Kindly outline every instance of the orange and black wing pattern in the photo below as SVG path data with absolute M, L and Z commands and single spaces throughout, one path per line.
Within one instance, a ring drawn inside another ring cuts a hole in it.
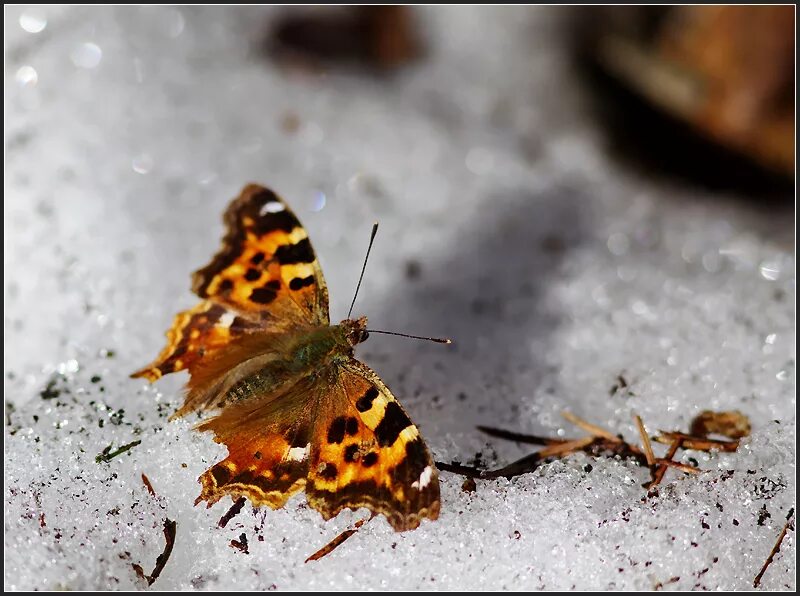
M 296 217 L 276 194 L 263 187 L 251 184 L 245 187 L 227 209 L 224 218 L 227 230 L 220 250 L 210 263 L 193 274 L 193 291 L 204 300 L 193 308 L 177 314 L 167 335 L 167 344 L 155 361 L 132 375 L 154 381 L 166 374 L 186 369 L 192 373 L 242 335 L 253 332 L 279 332 L 310 325 L 325 325 L 329 323 L 327 290 L 322 272 L 305 230 Z
M 315 435 L 312 440 L 306 495 L 311 506 L 321 512 L 325 519 L 330 519 L 344 509 L 365 507 L 376 514 L 384 514 L 396 531 L 415 529 L 424 518 L 438 519 L 440 504 L 438 473 L 421 435 L 390 391 L 370 368 L 352 358 L 346 365 L 339 367 L 335 383 L 315 425 Z
M 329 324 L 327 291 L 323 276 L 306 231 L 296 217 L 281 199 L 269 189 L 252 184 L 245 187 L 238 198 L 230 204 L 224 216 L 227 231 L 220 251 L 208 265 L 193 274 L 192 290 L 202 298 L 211 299 L 241 312 L 265 318 L 273 325 L 298 324 L 325 325 Z
M 214 440 L 227 446 L 229 455 L 201 475 L 202 491 L 195 504 L 205 501 L 209 507 L 227 494 L 234 499 L 244 496 L 255 506 L 266 505 L 274 509 L 282 507 L 291 496 L 305 487 L 309 466 L 310 443 L 312 439 L 314 400 L 309 399 L 314 389 L 314 380 L 307 378 L 294 385 L 290 383 L 270 395 L 227 407 L 218 416 L 199 425 L 198 431 L 212 431 L 215 435 Z
M 423 519 L 437 519 L 440 507 L 438 473 L 419 431 L 387 388 L 372 370 L 355 359 L 344 366 L 334 365 L 315 379 L 307 378 L 286 390 L 252 402 L 225 408 L 220 415 L 197 428 L 215 432 L 215 440 L 228 446 L 229 456 L 201 475 L 202 491 L 196 502 L 206 501 L 209 506 L 227 494 L 236 499 L 244 495 L 256 506 L 282 507 L 295 492 L 305 489 L 309 504 L 328 520 L 344 509 L 365 507 L 376 514 L 384 514 L 396 531 L 415 529 Z

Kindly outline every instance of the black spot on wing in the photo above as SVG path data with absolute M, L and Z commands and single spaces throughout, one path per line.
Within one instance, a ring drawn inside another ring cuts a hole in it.
M 252 256 L 250 260 L 251 264 L 256 265 L 260 264 L 264 259 L 265 258 L 265 254 L 263 252 L 259 252 Z
M 349 463 L 353 463 L 358 459 L 359 447 L 357 444 L 348 445 L 344 452 L 344 460 Z
M 219 291 L 224 292 L 228 291 L 232 289 L 234 284 L 233 283 L 230 279 L 223 279 L 220 283 L 218 287 Z
M 292 291 L 297 291 L 307 286 L 313 285 L 315 282 L 315 277 L 312 275 L 304 278 L 293 278 L 290 282 L 289 286 Z
M 381 447 L 391 446 L 396 441 L 401 431 L 413 424 L 396 401 L 392 401 L 387 404 L 383 418 L 374 431 L 378 442 Z
M 379 394 L 378 390 L 374 387 L 370 387 L 367 391 L 362 397 L 358 399 L 356 403 L 356 407 L 359 412 L 365 412 L 370 410 L 372 406 L 373 401 Z
M 215 465 L 210 471 L 211 474 L 215 481 L 217 486 L 222 486 L 226 484 L 231 477 L 231 473 L 229 469 L 222 465 Z
M 283 245 L 277 248 L 273 257 L 282 265 L 286 265 L 302 263 L 311 263 L 315 261 L 315 256 L 309 240 L 306 238 L 297 243 L 290 245 Z
M 269 304 L 277 297 L 277 293 L 280 288 L 280 282 L 276 280 L 269 281 L 263 287 L 254 289 L 250 295 L 250 300 L 260 304 Z
M 262 272 L 257 269 L 253 268 L 248 268 L 244 276 L 247 281 L 256 281 L 261 278 Z
M 362 458 L 362 465 L 367 468 L 373 466 L 378 460 L 378 454 L 375 452 L 371 452 L 367 454 Z
M 281 230 L 288 233 L 300 224 L 294 215 L 289 212 L 277 196 L 268 189 L 263 189 L 253 195 L 244 210 L 244 214 L 248 215 L 255 223 L 255 231 L 260 235 L 276 230 Z M 267 204 L 274 204 L 275 208 L 271 211 Z
M 229 328 L 231 333 L 234 334 L 240 333 L 253 328 L 258 327 L 255 324 L 240 316 L 236 316 L 233 320 Z
M 280 464 L 270 471 L 273 473 L 268 477 L 261 473 L 247 470 L 241 472 L 226 482 L 229 484 L 239 484 L 247 486 L 254 486 L 264 492 L 276 491 L 283 492 L 287 491 L 294 483 L 298 478 L 303 477 L 307 474 L 307 464 L 303 462 L 288 461 Z
M 426 466 L 431 465 L 430 459 L 425 445 L 421 437 L 417 437 L 416 439 L 406 444 L 406 455 L 400 463 L 390 471 L 390 475 L 395 483 L 402 484 L 407 484 L 416 481 Z
M 223 249 L 216 254 L 211 263 L 193 274 L 192 283 L 192 290 L 203 299 L 209 296 L 208 288 L 215 277 L 228 268 L 240 258 L 248 241 L 248 233 L 253 233 L 259 237 L 276 230 L 281 230 L 288 233 L 300 225 L 295 216 L 291 213 L 274 193 L 268 189 L 252 185 L 245 187 L 239 197 L 231 203 L 225 213 L 224 218 L 227 230 L 223 242 Z M 222 282 L 218 290 L 223 291 L 231 289 Z M 271 203 L 277 208 L 280 204 L 280 210 L 266 207 Z
M 323 468 L 319 473 L 320 477 L 327 480 L 332 480 L 337 477 L 338 471 L 335 465 L 331 463 L 325 463 Z
M 329 428 L 327 438 L 328 443 L 333 444 L 340 444 L 344 438 L 346 427 L 346 419 L 342 416 L 335 418 L 334 420 Z
M 346 431 L 347 435 L 352 436 L 356 435 L 358 431 L 358 420 L 354 417 L 348 417 L 346 424 Z
M 423 441 L 419 436 L 416 439 L 406 444 L 406 461 L 413 466 L 414 464 L 421 469 L 429 463 L 428 460 L 429 459 L 425 445 Z
M 309 428 L 305 426 L 301 426 L 292 430 L 285 436 L 286 440 L 292 448 L 301 447 L 306 447 L 310 441 L 310 437 Z

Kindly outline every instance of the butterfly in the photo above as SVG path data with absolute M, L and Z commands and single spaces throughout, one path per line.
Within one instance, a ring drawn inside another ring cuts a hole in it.
M 214 440 L 228 447 L 228 456 L 199 476 L 202 490 L 195 503 L 206 502 L 209 507 L 225 496 L 248 498 L 254 506 L 283 507 L 291 496 L 304 489 L 308 503 L 328 520 L 344 509 L 365 507 L 375 514 L 383 514 L 397 532 L 416 528 L 424 518 L 437 520 L 440 509 L 438 473 L 420 432 L 376 373 L 354 357 L 354 347 L 368 338 L 366 316 L 330 325 L 327 287 L 306 231 L 284 202 L 271 190 L 251 183 L 231 202 L 223 217 L 227 229 L 221 248 L 209 264 L 193 274 L 192 289 L 202 302 L 176 316 L 167 335 L 167 345 L 152 364 L 130 375 L 154 381 L 167 374 L 187 369 L 190 375 L 184 401 L 174 418 L 195 412 L 208 416 L 195 428 L 214 433 Z

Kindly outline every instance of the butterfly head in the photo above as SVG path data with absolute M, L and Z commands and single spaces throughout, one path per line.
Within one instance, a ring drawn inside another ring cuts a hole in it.
M 366 328 L 367 326 L 367 317 L 361 317 L 357 319 L 347 319 L 341 322 L 340 326 L 344 329 L 347 340 L 350 345 L 354 346 L 367 340 L 369 336 Z

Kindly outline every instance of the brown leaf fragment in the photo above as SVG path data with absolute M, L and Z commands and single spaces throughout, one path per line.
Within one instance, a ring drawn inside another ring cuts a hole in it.
M 146 475 L 147 474 L 142 473 L 141 477 L 144 485 L 147 489 L 151 496 L 156 496 L 156 494 L 152 485 L 149 479 Z
M 749 436 L 751 432 L 751 425 L 748 417 L 738 411 L 733 411 L 715 412 L 707 410 L 700 413 L 692 422 L 690 428 L 690 433 L 697 436 L 704 437 L 710 434 L 718 434 L 733 439 L 738 439 Z
M 476 492 L 477 486 L 474 478 L 469 477 L 464 480 L 461 487 L 463 492 L 470 493 Z
M 140 564 L 132 563 L 131 565 L 138 578 L 149 582 L 148 578 L 145 574 L 143 569 Z
M 239 550 L 244 554 L 249 554 L 249 551 L 247 537 L 245 533 L 242 533 L 240 536 L 238 541 L 234 539 L 230 541 L 230 546 Z

